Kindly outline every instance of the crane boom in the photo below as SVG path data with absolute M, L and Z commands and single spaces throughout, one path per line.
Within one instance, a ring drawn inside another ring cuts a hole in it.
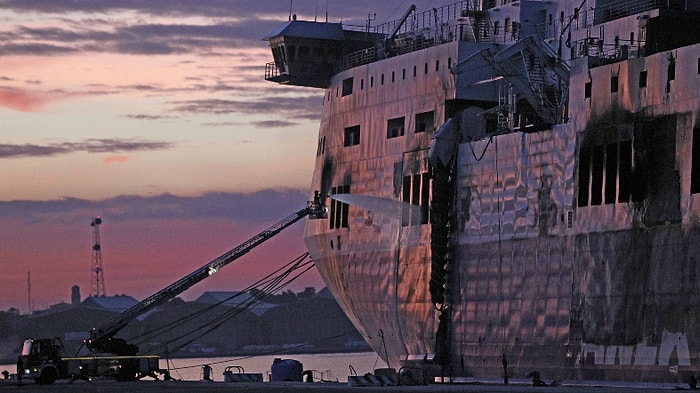
M 404 14 L 401 19 L 397 22 L 395 27 L 389 37 L 389 40 L 395 39 L 397 36 L 399 31 L 410 15 L 410 14 L 416 10 L 416 5 L 412 4 L 409 8 Z
M 317 191 L 313 201 L 308 203 L 307 207 L 292 214 L 259 233 L 253 237 L 191 273 L 122 312 L 110 318 L 91 330 L 90 337 L 86 342 L 87 347 L 94 351 L 109 352 L 124 356 L 135 355 L 138 351 L 137 347 L 127 343 L 122 339 L 114 338 L 115 334 L 133 320 L 144 313 L 172 299 L 186 290 L 217 272 L 222 268 L 247 253 L 254 248 L 279 233 L 286 228 L 307 216 L 314 218 L 326 218 L 326 207 Z

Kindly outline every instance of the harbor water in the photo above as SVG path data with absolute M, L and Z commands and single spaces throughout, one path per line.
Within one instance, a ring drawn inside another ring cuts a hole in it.
M 228 366 L 241 366 L 246 373 L 262 373 L 265 381 L 270 381 L 271 366 L 275 358 L 293 359 L 302 363 L 303 369 L 313 371 L 314 380 L 337 381 L 346 382 L 348 376 L 354 374 L 363 375 L 377 368 L 387 367 L 385 363 L 373 352 L 357 353 L 309 354 L 285 355 L 281 354 L 261 356 L 230 357 L 175 359 L 161 359 L 161 368 L 171 370 L 171 376 L 177 379 L 188 380 L 202 380 L 203 365 L 209 365 L 212 369 L 211 376 L 214 381 L 224 381 L 223 373 Z M 234 373 L 239 371 L 233 369 Z
M 347 382 L 348 375 L 363 375 L 377 368 L 388 367 L 374 352 L 363 352 L 359 353 L 304 354 L 291 355 L 287 354 L 280 354 L 260 356 L 239 356 L 204 358 L 186 358 L 160 359 L 160 368 L 169 370 L 172 377 L 179 380 L 188 381 L 198 381 L 203 379 L 203 365 L 211 366 L 211 379 L 215 381 L 224 381 L 223 373 L 228 366 L 239 366 L 247 373 L 261 373 L 265 381 L 269 381 L 272 363 L 275 358 L 293 359 L 302 363 L 304 370 L 311 370 L 315 381 Z M 0 368 L 0 372 L 6 370 L 13 375 L 16 371 L 16 364 L 2 364 Z M 238 369 L 233 369 L 233 372 L 238 372 Z

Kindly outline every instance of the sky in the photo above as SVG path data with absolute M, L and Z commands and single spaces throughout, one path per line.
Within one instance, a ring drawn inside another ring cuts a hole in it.
M 264 81 L 265 64 L 273 60 L 266 41 L 261 39 L 296 13 L 298 19 L 364 25 L 370 14 L 375 24 L 400 18 L 412 2 L 316 0 L 90 0 L 0 0 L 0 312 L 15 307 L 23 313 L 70 301 L 71 287 L 79 285 L 83 299 L 90 294 L 93 258 L 93 217 L 100 217 L 103 276 L 107 295 L 127 294 L 141 300 L 191 272 L 297 210 L 312 196 L 311 180 L 323 95 L 320 89 L 284 86 Z M 241 290 L 304 252 L 300 222 L 252 252 L 180 296 L 191 301 L 207 290 Z M 324 287 L 318 273 L 313 269 L 287 288 L 297 292 L 307 286 Z M 430 0 L 414 2 L 420 11 L 431 8 Z

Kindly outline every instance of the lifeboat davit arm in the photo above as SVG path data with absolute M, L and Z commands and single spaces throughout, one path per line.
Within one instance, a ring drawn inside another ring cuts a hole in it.
M 487 65 L 497 73 L 498 77 L 491 80 L 505 79 L 517 89 L 537 112 L 542 120 L 550 124 L 560 124 L 563 119 L 563 109 L 568 99 L 568 90 L 570 70 L 567 64 L 545 43 L 533 36 L 529 36 L 497 52 L 495 47 L 487 47 L 457 64 L 452 70 L 453 74 L 458 75 L 481 66 Z M 551 71 L 558 79 L 556 84 L 548 84 L 541 74 L 544 70 Z M 527 57 L 525 51 L 536 56 L 541 67 L 535 67 Z M 556 94 L 551 94 L 551 90 L 556 90 Z M 476 81 L 473 83 L 480 83 L 484 81 Z

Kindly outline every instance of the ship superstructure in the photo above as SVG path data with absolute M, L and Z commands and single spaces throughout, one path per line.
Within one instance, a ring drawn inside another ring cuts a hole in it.
M 414 366 L 452 377 L 520 377 L 537 370 L 544 378 L 684 382 L 700 372 L 700 234 L 700 3 L 680 0 L 464 1 L 419 13 L 412 6 L 399 20 L 369 29 L 352 29 L 340 24 L 291 20 L 268 36 L 275 61 L 267 66 L 266 78 L 275 82 L 324 88 L 323 109 L 312 188 L 329 198 L 329 220 L 308 221 L 304 239 L 326 284 L 360 332 L 391 367 Z

